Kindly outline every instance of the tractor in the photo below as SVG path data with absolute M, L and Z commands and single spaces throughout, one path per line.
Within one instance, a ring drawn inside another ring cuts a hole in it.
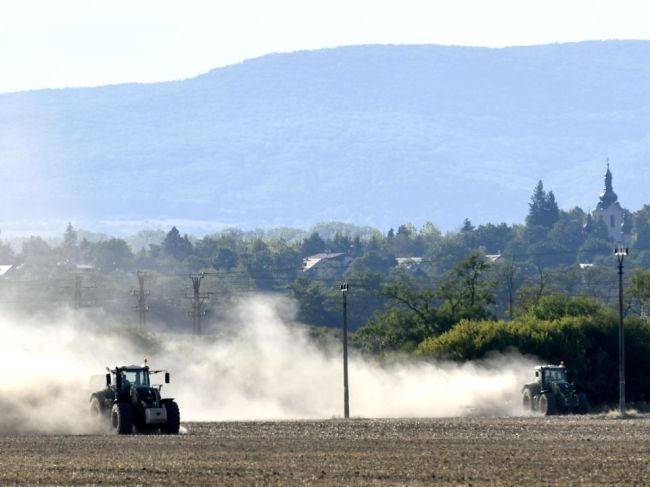
M 574 383 L 568 381 L 566 367 L 562 364 L 559 365 L 541 365 L 535 367 L 535 381 L 527 384 L 522 388 L 524 409 L 528 411 L 537 411 L 545 415 L 565 414 L 569 413 L 586 414 L 589 408 L 587 396 L 582 392 L 578 392 Z
M 180 416 L 178 404 L 171 398 L 161 398 L 162 384 L 152 385 L 150 381 L 150 376 L 164 372 L 164 383 L 170 383 L 170 373 L 163 370 L 150 370 L 145 360 L 145 366 L 132 365 L 124 366 L 117 366 L 112 369 L 108 368 L 105 377 L 106 385 L 104 389 L 92 393 L 90 397 L 90 415 L 98 421 L 108 421 L 111 431 L 117 434 L 131 434 L 134 429 L 139 433 L 179 434 Z

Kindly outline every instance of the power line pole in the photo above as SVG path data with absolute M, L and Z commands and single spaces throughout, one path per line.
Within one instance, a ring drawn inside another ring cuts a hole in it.
M 619 291 L 619 409 L 622 416 L 626 416 L 625 391 L 625 357 L 624 334 L 623 280 L 623 265 L 624 259 L 628 254 L 628 249 L 626 248 L 618 247 L 614 249 L 614 253 L 617 259 L 618 263 Z
M 149 310 L 149 309 L 146 303 L 146 298 L 149 294 L 149 291 L 145 289 L 144 285 L 147 277 L 148 279 L 148 273 L 141 271 L 137 271 L 136 275 L 137 277 L 139 286 L 137 290 L 132 290 L 132 295 L 137 298 L 137 303 L 135 308 L 139 313 L 139 326 L 144 327 L 146 323 L 146 314 Z
M 340 288 L 342 299 L 343 335 L 343 363 L 344 385 L 344 418 L 349 418 L 349 395 L 348 372 L 348 335 L 347 312 L 347 296 L 349 288 L 348 283 L 345 282 L 340 285 Z
M 214 293 L 209 292 L 201 293 L 200 290 L 201 283 L 206 274 L 207 273 L 192 273 L 189 275 L 192 285 L 192 294 L 186 294 L 186 299 L 190 299 L 192 304 L 192 309 L 191 314 L 193 322 L 193 335 L 198 336 L 202 335 L 202 327 L 201 318 L 204 313 L 202 309 L 204 301 Z

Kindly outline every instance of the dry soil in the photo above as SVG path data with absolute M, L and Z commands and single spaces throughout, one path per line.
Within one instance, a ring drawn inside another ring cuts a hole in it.
M 650 415 L 623 419 L 603 415 L 551 417 L 368 420 L 364 419 L 311 421 L 195 423 L 183 424 L 188 433 L 176 436 L 38 435 L 0 436 L 0 484 L 10 484 L 197 485 L 439 485 L 647 485 L 650 481 Z

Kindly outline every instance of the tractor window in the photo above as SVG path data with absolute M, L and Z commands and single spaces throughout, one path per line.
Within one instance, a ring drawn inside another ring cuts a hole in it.
M 149 381 L 148 370 L 138 369 L 140 370 L 126 370 L 122 371 L 122 383 L 125 384 L 127 380 L 129 382 L 127 383 L 138 386 L 142 385 L 147 386 L 150 385 Z
M 552 382 L 567 381 L 566 370 L 564 369 L 548 369 L 545 375 L 548 382 Z

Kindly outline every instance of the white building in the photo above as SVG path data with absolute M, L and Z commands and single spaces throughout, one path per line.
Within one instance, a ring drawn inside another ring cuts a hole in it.
M 605 181 L 605 186 L 603 191 L 600 195 L 600 199 L 596 208 L 592 213 L 592 217 L 595 222 L 602 221 L 607 229 L 609 236 L 613 241 L 627 245 L 629 241 L 631 223 L 627 215 L 627 211 L 620 206 L 617 196 L 612 187 L 612 174 L 609 168 L 608 162 L 604 179 Z

